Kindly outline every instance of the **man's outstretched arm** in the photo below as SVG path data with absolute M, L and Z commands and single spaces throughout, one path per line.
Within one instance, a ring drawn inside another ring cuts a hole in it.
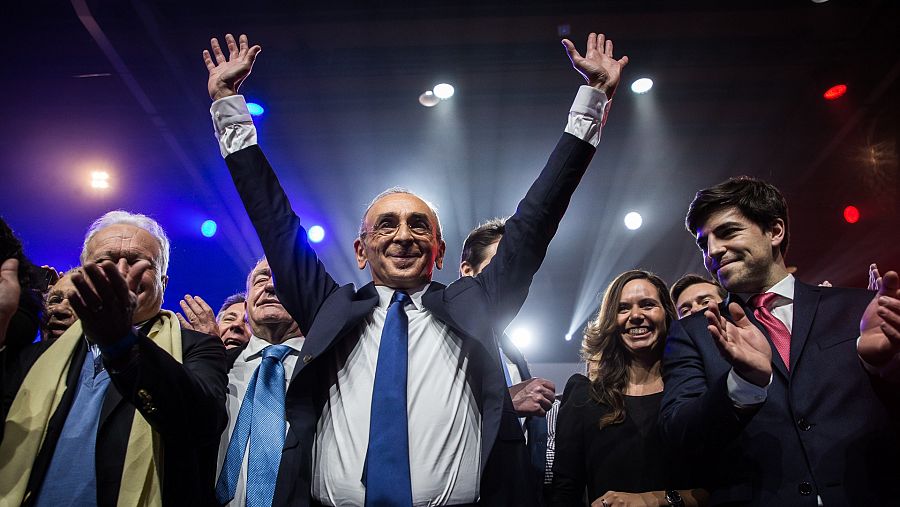
M 505 326 L 523 304 L 534 274 L 542 263 L 551 239 L 555 234 L 572 196 L 593 156 L 600 139 L 600 131 L 609 109 L 609 99 L 614 93 L 624 67 L 628 61 L 627 57 L 616 59 L 613 55 L 613 44 L 602 34 L 591 33 L 588 38 L 586 51 L 583 57 L 569 40 L 562 41 L 576 71 L 583 76 L 588 84 L 580 87 L 571 109 L 564 133 L 540 174 L 519 204 L 516 211 L 506 223 L 506 230 L 493 260 L 477 278 L 493 302 L 497 317 L 498 326 Z
M 257 144 L 255 128 L 243 97 L 236 93 L 249 74 L 261 49 L 259 45 L 250 46 L 246 35 L 240 35 L 238 43 L 230 33 L 225 38 L 229 54 L 226 58 L 217 40 L 211 39 L 211 51 L 203 51 L 203 58 L 209 72 L 208 87 L 210 98 L 214 100 L 211 111 L 221 152 L 225 158 L 239 194 L 263 246 L 264 251 L 272 269 L 279 298 L 297 322 L 304 336 L 309 330 L 315 316 L 324 300 L 338 286 L 325 269 L 307 240 L 306 230 L 302 226 L 274 172 Z

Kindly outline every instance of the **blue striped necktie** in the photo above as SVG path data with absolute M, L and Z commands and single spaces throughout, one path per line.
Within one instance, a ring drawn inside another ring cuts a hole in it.
M 411 300 L 408 293 L 397 291 L 393 296 L 386 316 L 378 354 L 372 399 L 368 446 L 364 479 L 366 488 L 365 507 L 408 507 L 412 505 L 412 498 L 410 472 L 407 409 L 408 335 L 408 319 L 403 307 Z
M 248 385 L 229 444 L 216 487 L 217 500 L 223 504 L 230 502 L 234 497 L 245 450 L 249 439 L 249 451 L 247 473 L 247 491 L 246 506 L 251 507 L 272 505 L 286 429 L 285 406 L 285 373 L 282 361 L 292 349 L 286 345 L 268 345 L 262 352 L 262 358 Z

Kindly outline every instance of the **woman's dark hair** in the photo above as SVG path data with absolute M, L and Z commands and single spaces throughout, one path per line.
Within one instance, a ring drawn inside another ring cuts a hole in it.
M 748 219 L 757 225 L 764 231 L 769 231 L 777 219 L 784 220 L 784 238 L 779 247 L 782 255 L 785 255 L 789 244 L 788 209 L 786 201 L 780 191 L 774 186 L 762 180 L 745 176 L 731 178 L 714 186 L 698 191 L 688 210 L 685 222 L 686 229 L 696 237 L 697 230 L 704 225 L 711 215 L 724 209 L 735 208 Z
M 611 409 L 599 421 L 599 428 L 623 422 L 625 418 L 624 392 L 627 385 L 629 368 L 632 357 L 622 340 L 617 318 L 619 304 L 623 289 L 628 282 L 635 280 L 647 280 L 657 289 L 658 297 L 666 314 L 665 328 L 659 330 L 660 336 L 657 349 L 661 357 L 665 342 L 665 337 L 672 321 L 677 319 L 674 305 L 664 281 L 654 274 L 643 270 L 630 270 L 621 274 L 612 281 L 605 291 L 598 314 L 585 328 L 582 344 L 582 356 L 585 361 L 596 360 L 599 356 L 599 366 L 596 377 L 591 381 L 591 397 L 598 403 Z

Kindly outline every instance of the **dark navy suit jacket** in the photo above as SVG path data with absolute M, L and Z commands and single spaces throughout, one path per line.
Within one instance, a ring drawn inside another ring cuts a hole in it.
M 664 437 L 679 450 L 685 463 L 701 463 L 706 470 L 705 487 L 711 491 L 713 505 L 815 506 L 820 495 L 825 506 L 868 505 L 900 505 L 900 444 L 897 430 L 898 386 L 888 384 L 864 371 L 856 350 L 860 318 L 874 294 L 866 290 L 818 287 L 796 282 L 795 288 L 789 372 L 773 346 L 773 378 L 764 403 L 752 409 L 736 410 L 727 393 L 726 378 L 731 366 L 722 358 L 708 331 L 704 315 L 694 315 L 674 324 L 668 337 L 663 365 L 665 387 L 661 418 Z M 744 310 L 760 329 L 749 308 Z M 740 302 L 733 294 L 728 300 Z M 720 308 L 727 314 L 724 302 Z
M 476 344 L 470 347 L 468 381 L 482 415 L 481 505 L 533 505 L 539 500 L 530 487 L 529 460 L 522 431 L 512 405 L 501 366 L 498 345 L 504 327 L 512 320 L 526 299 L 532 278 L 544 259 L 546 249 L 596 148 L 570 134 L 563 135 L 546 165 L 506 225 L 506 232 L 490 265 L 476 277 L 464 277 L 446 287 L 433 281 L 423 298 L 423 305 L 464 340 Z M 275 279 L 276 291 L 282 303 L 298 323 L 306 339 L 286 397 L 286 410 L 290 425 L 282 456 L 274 505 L 310 505 L 311 453 L 316 427 L 332 378 L 318 358 L 345 349 L 358 337 L 358 325 L 369 315 L 379 300 L 373 283 L 356 290 L 351 284 L 341 285 L 332 279 L 306 239 L 306 234 L 259 146 L 249 146 L 225 158 L 238 191 L 262 243 Z
M 527 431 L 527 447 L 533 475 L 533 487 L 536 495 L 542 494 L 546 463 L 546 453 L 548 433 L 546 417 L 529 416 L 524 419 L 524 427 Z M 503 334 L 501 338 L 500 345 L 503 352 L 515 365 L 520 377 L 523 381 L 533 378 L 524 356 L 507 335 Z

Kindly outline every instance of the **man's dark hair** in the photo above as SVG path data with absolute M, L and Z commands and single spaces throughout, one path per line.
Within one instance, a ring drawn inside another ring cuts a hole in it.
M 505 228 L 506 218 L 495 218 L 483 223 L 471 231 L 464 242 L 461 258 L 461 262 L 468 262 L 472 267 L 477 267 L 485 260 L 487 247 L 501 239 L 505 232 Z
M 246 295 L 243 291 L 229 296 L 225 299 L 218 312 L 216 315 L 216 319 L 218 320 L 222 313 L 226 311 L 229 307 L 235 304 L 242 303 L 246 302 Z
M 746 217 L 765 231 L 769 231 L 777 219 L 783 219 L 785 226 L 784 238 L 779 247 L 783 257 L 786 253 L 789 242 L 788 211 L 787 203 L 779 190 L 774 186 L 762 180 L 746 176 L 740 176 L 731 178 L 712 187 L 698 191 L 688 210 L 685 222 L 686 229 L 696 237 L 697 231 L 714 213 L 729 208 L 736 208 Z
M 724 300 L 727 295 L 727 291 L 719 283 L 696 274 L 687 274 L 683 276 L 672 285 L 670 291 L 671 299 L 676 302 L 681 293 L 690 286 L 703 283 L 704 284 L 710 284 L 715 286 L 720 297 Z

